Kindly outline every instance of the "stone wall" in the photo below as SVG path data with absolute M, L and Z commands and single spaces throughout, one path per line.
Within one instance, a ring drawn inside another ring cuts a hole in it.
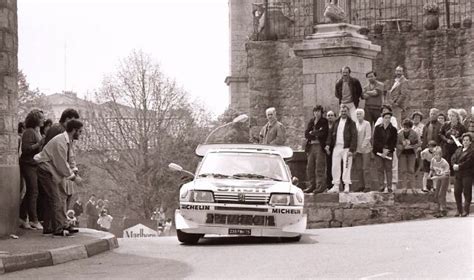
M 470 113 L 470 107 L 474 105 L 474 53 L 473 49 L 474 41 L 474 29 L 470 29 L 460 29 L 425 31 L 405 33 L 391 33 L 376 35 L 371 35 L 371 39 L 374 43 L 382 46 L 382 51 L 377 57 L 374 63 L 374 68 L 378 74 L 378 80 L 385 81 L 388 88 L 393 76 L 394 70 L 397 65 L 404 65 L 411 90 L 410 111 L 420 110 L 427 116 L 430 107 L 437 107 L 445 112 L 450 108 L 464 108 Z
M 19 203 L 20 199 L 18 157 L 17 150 L 18 146 L 16 129 L 17 125 L 16 115 L 17 93 L 17 74 L 18 70 L 17 59 L 18 46 L 17 25 L 17 0 L 1 0 L 0 3 L 0 237 L 16 231 L 18 219 Z
M 347 227 L 361 225 L 376 224 L 419 219 L 433 218 L 438 211 L 432 194 L 415 194 L 391 193 L 393 194 L 372 192 L 370 193 L 351 193 L 331 194 L 325 193 L 312 196 L 306 194 L 305 201 L 305 211 L 308 216 L 308 228 Z M 448 204 L 449 216 L 453 216 L 455 212 L 455 206 L 453 192 L 447 194 Z
M 285 126 L 287 130 L 287 144 L 295 149 L 301 149 L 302 141 L 304 137 L 304 119 L 302 89 L 303 82 L 302 67 L 302 62 L 301 58 L 295 56 L 292 51 L 293 43 L 288 41 L 264 41 L 260 42 L 247 42 L 246 47 L 248 57 L 249 95 L 250 108 L 248 113 L 252 120 L 251 124 L 252 126 L 251 130 L 252 136 L 257 136 L 261 127 L 266 123 L 265 112 L 266 108 L 271 107 L 275 107 L 277 111 L 277 117 Z

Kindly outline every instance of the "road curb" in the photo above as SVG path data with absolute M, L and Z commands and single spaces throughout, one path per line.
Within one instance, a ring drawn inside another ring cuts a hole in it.
M 43 267 L 46 266 L 50 266 L 90 257 L 119 247 L 117 239 L 113 234 L 105 233 L 106 236 L 98 238 L 95 240 L 79 245 L 75 245 L 52 249 L 47 251 L 23 254 L 16 254 L 0 257 L 0 275 L 7 273 L 26 269 Z

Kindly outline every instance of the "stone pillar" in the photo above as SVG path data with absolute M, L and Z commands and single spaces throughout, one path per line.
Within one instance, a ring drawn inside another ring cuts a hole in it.
M 17 0 L 0 0 L 0 236 L 4 236 L 16 231 L 19 214 L 19 202 L 20 191 L 18 157 L 17 150 L 18 146 L 16 129 L 17 123 L 15 110 L 18 98 L 17 81 L 18 64 L 17 57 L 18 48 L 17 19 Z
M 339 111 L 338 100 L 335 96 L 335 85 L 337 81 L 341 76 L 341 68 L 348 65 L 352 70 L 351 75 L 361 81 L 362 87 L 366 83 L 365 74 L 372 69 L 372 63 L 376 56 L 381 50 L 380 46 L 372 44 L 365 35 L 362 35 L 357 32 L 361 27 L 345 23 L 336 23 L 334 24 L 323 24 L 315 26 L 315 33 L 309 36 L 301 43 L 295 47 L 295 54 L 303 58 L 303 107 L 305 114 L 305 120 L 309 120 L 312 115 L 312 109 L 315 104 L 320 104 L 327 110 Z M 363 107 L 365 103 L 361 102 L 358 107 Z
M 230 107 L 245 113 L 247 114 L 250 106 L 247 67 L 247 55 L 245 45 L 253 31 L 253 25 L 252 4 L 262 2 L 257 0 L 229 0 L 230 51 L 230 76 L 226 77 L 225 82 L 229 87 L 229 95 Z

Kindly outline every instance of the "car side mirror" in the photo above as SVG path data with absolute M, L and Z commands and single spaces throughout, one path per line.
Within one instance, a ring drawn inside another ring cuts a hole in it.
M 179 165 L 174 163 L 170 163 L 168 166 L 169 169 L 173 171 L 186 173 L 187 174 L 191 176 L 193 179 L 195 175 L 191 172 L 183 169 L 184 168 Z
M 292 184 L 296 186 L 297 185 L 299 184 L 299 179 L 296 177 L 292 177 Z

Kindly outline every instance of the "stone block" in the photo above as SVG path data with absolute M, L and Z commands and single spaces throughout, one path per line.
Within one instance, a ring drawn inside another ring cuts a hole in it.
M 394 194 L 388 194 L 376 192 L 369 192 L 367 193 L 339 193 L 339 203 L 349 203 L 357 205 L 360 204 L 379 204 L 394 205 Z
M 372 211 L 370 209 L 366 208 L 361 208 L 359 209 L 344 209 L 344 217 L 343 222 L 346 221 L 350 221 L 365 220 L 370 219 Z
M 307 227 L 307 228 L 312 229 L 324 228 L 328 228 L 329 226 L 329 222 L 308 222 Z
M 329 226 L 331 228 L 342 227 L 342 223 L 339 221 L 330 221 Z
M 425 203 L 429 202 L 429 196 L 427 196 L 423 193 L 416 193 L 414 194 L 410 191 L 406 193 L 402 193 L 401 190 L 397 190 L 394 195 L 394 199 L 396 203 L 403 203 L 410 204 L 421 203 Z
M 0 11 L 0 28 L 4 29 L 8 29 L 9 27 L 9 13 L 10 13 L 8 9 L 6 8 L 1 8 Z
M 326 202 L 338 203 L 339 201 L 339 193 L 322 193 L 314 195 L 314 199 L 318 204 L 319 206 L 319 203 L 328 203 Z
M 304 74 L 303 77 L 303 84 L 314 84 L 316 83 L 316 79 L 315 74 Z
M 309 210 L 308 213 L 310 216 L 310 221 L 313 222 L 328 222 L 332 220 L 332 212 L 330 208 L 315 208 Z

